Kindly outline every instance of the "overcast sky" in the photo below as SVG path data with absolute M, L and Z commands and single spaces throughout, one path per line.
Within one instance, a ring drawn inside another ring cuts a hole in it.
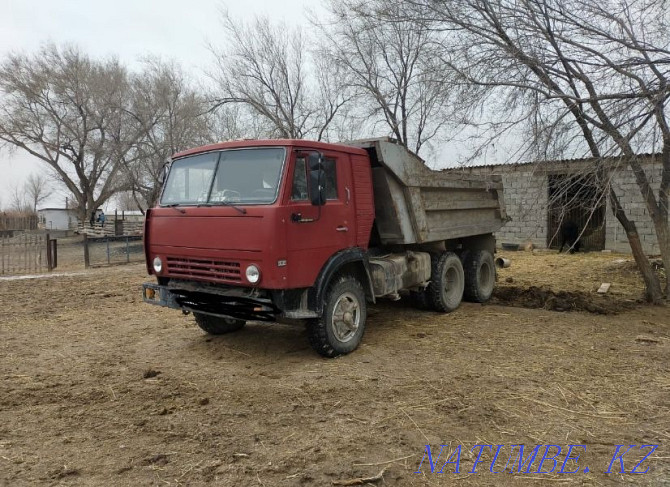
M 206 46 L 209 41 L 215 44 L 221 44 L 220 8 L 226 8 L 234 18 L 250 18 L 257 14 L 267 15 L 274 19 L 280 19 L 290 24 L 306 22 L 304 14 L 306 8 L 314 9 L 316 2 L 307 0 L 285 0 L 281 1 L 259 0 L 228 1 L 212 0 L 116 0 L 112 2 L 85 0 L 0 0 L 0 58 L 11 52 L 35 52 L 44 42 L 74 43 L 93 56 L 116 56 L 131 67 L 140 58 L 149 54 L 175 59 L 199 74 L 205 70 L 211 58 Z M 0 207 L 8 205 L 12 187 L 21 186 L 30 173 L 45 171 L 47 166 L 20 152 L 12 154 L 0 150 Z M 64 194 L 53 195 L 43 206 L 64 206 Z

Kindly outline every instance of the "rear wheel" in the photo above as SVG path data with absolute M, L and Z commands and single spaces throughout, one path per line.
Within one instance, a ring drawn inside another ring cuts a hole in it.
M 495 284 L 495 266 L 493 256 L 489 251 L 483 250 L 469 251 L 464 261 L 465 281 L 465 287 L 464 296 L 467 301 L 482 303 L 488 301 L 492 295 Z
M 357 348 L 361 341 L 364 333 L 367 312 L 366 307 L 365 294 L 359 281 L 349 276 L 343 276 L 333 282 L 329 287 L 325 297 L 323 314 L 320 318 L 309 322 L 308 331 L 310 343 L 316 352 L 326 357 L 334 357 L 351 352 Z
M 218 335 L 230 333 L 241 329 L 247 323 L 243 320 L 227 317 L 221 317 L 198 313 L 194 313 L 195 320 L 199 327 L 209 334 Z
M 458 308 L 463 298 L 464 286 L 464 270 L 460 259 L 454 252 L 445 252 L 441 254 L 436 254 L 432 256 L 431 282 L 426 290 L 427 297 L 430 307 L 436 311 L 447 312 L 451 312 Z

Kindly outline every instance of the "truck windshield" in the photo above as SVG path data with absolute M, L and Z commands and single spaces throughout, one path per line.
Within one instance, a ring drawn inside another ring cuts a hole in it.
M 196 155 L 175 160 L 172 165 L 161 200 L 162 205 L 182 204 L 186 205 L 239 203 L 244 204 L 271 204 L 276 200 L 285 153 L 284 148 L 254 148 L 250 149 L 229 150 Z

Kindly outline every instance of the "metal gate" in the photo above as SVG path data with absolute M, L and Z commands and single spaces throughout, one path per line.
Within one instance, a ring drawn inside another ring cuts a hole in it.
M 596 181 L 595 174 L 557 174 L 548 176 L 548 189 L 549 193 L 547 247 L 558 249 L 562 243 L 561 232 L 562 226 L 569 222 L 576 224 L 580 235 L 581 249 L 593 251 L 603 250 L 605 246 L 606 201 L 603 193 Z
M 57 244 L 56 240 L 51 240 L 48 235 L 20 233 L 14 236 L 6 236 L 0 237 L 0 275 L 9 275 L 48 271 L 53 269 L 57 264 Z

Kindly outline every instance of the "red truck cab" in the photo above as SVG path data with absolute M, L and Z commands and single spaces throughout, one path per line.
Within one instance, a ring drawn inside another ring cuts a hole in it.
M 351 272 L 365 273 L 365 261 L 374 215 L 370 162 L 365 150 L 347 146 L 297 140 L 259 140 L 219 143 L 174 154 L 158 205 L 147 212 L 145 228 L 145 250 L 148 273 L 157 276 L 158 285 L 145 284 L 145 297 L 148 301 L 192 312 L 213 331 L 218 317 L 226 316 L 233 328 L 243 320 L 305 319 L 316 318 L 322 311 L 319 301 L 324 290 L 314 286 L 329 279 L 328 273 L 350 262 L 359 267 Z

